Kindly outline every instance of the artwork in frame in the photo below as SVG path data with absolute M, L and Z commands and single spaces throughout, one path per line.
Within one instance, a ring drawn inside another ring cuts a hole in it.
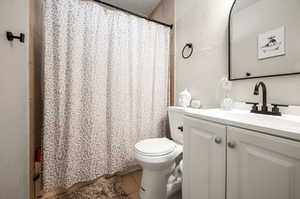
M 282 27 L 275 29 L 258 35 L 258 59 L 264 59 L 277 56 L 285 55 L 285 28 L 283 27 Z

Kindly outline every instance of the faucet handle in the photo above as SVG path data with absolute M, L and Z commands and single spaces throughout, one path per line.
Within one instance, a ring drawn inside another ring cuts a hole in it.
M 251 112 L 252 111 L 258 111 L 258 106 L 256 106 L 260 103 L 256 102 L 246 102 L 246 104 L 249 104 L 253 105 L 252 108 Z
M 258 105 L 260 103 L 256 102 L 244 102 L 247 104 Z
M 278 107 L 288 107 L 288 105 L 278 104 L 270 104 L 273 106 L 272 111 L 272 112 L 277 114 L 280 115 L 281 115 L 281 114 Z
M 279 104 L 271 104 L 272 106 L 277 107 L 289 107 L 289 105 Z

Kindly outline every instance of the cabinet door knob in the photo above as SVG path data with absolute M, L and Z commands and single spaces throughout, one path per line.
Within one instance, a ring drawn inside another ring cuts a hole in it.
M 234 148 L 236 147 L 236 143 L 234 141 L 230 141 L 229 143 L 228 141 L 228 147 L 233 149 Z
M 216 144 L 221 144 L 222 142 L 222 138 L 220 137 L 216 137 L 214 141 L 215 141 Z

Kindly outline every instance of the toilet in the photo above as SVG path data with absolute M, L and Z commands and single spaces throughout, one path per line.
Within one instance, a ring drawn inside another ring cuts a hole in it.
M 177 161 L 183 151 L 183 124 L 184 108 L 180 107 L 169 107 L 168 112 L 171 135 L 172 140 L 167 138 L 155 138 L 143 140 L 139 142 L 135 145 L 135 155 L 136 159 L 143 169 L 143 173 L 140 191 L 140 195 L 141 199 L 167 199 L 174 193 L 181 189 L 182 177 L 182 160 Z

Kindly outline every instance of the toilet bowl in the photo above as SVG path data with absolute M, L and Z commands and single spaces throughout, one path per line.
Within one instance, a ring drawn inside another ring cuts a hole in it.
M 170 195 L 176 191 L 181 188 L 182 176 L 180 175 L 182 166 L 182 162 L 179 161 L 175 161 L 183 151 L 183 131 L 182 133 L 183 122 L 184 108 L 176 107 L 168 107 L 168 113 L 172 140 L 167 138 L 155 138 L 143 140 L 139 142 L 135 145 L 135 155 L 136 159 L 142 168 L 143 169 L 142 182 L 141 181 L 140 195 L 141 199 L 166 199 Z

